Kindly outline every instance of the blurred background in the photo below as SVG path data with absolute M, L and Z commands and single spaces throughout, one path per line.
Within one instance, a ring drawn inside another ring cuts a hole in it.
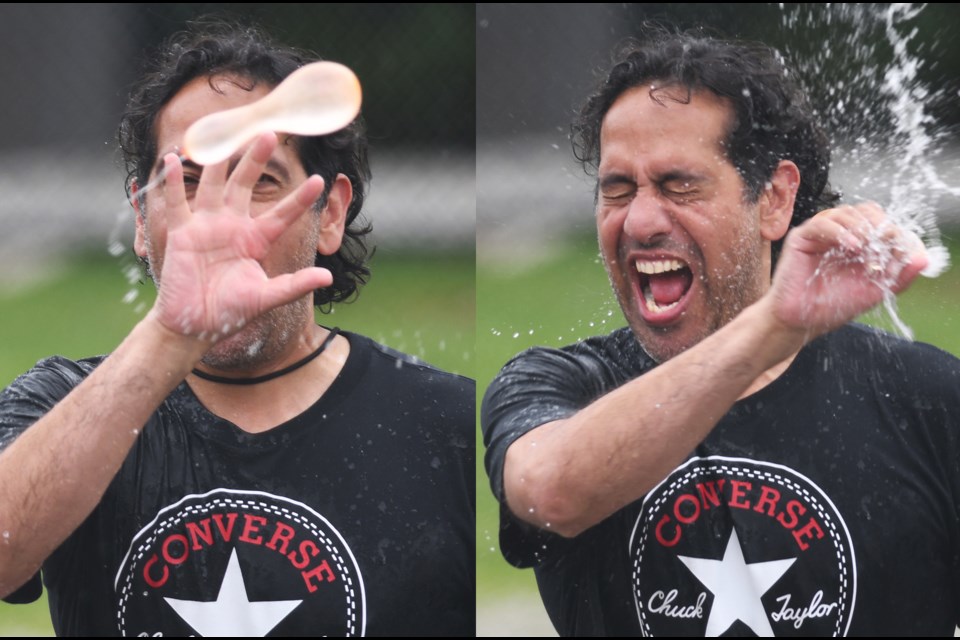
M 800 75 L 835 145 L 832 180 L 849 201 L 876 199 L 900 220 L 913 224 L 931 247 L 942 243 L 958 263 L 960 211 L 960 147 L 958 143 L 960 72 L 960 11 L 955 4 L 902 5 L 653 3 L 649 4 L 482 4 L 477 6 L 477 375 L 480 394 L 505 361 L 530 345 L 560 346 L 625 325 L 599 260 L 593 214 L 593 181 L 573 160 L 568 133 L 571 120 L 608 66 L 614 44 L 637 34 L 643 21 L 652 19 L 684 29 L 701 25 L 723 36 L 760 41 L 778 48 Z M 537 593 L 532 571 L 513 570 L 499 556 L 497 507 L 478 463 L 477 552 L 478 576 L 478 630 L 480 635 L 553 635 Z M 919 338 L 960 356 L 960 278 L 955 267 L 936 279 L 922 279 L 899 300 L 900 316 Z M 881 311 L 864 320 L 893 329 L 889 314 Z
M 353 68 L 364 89 L 363 115 L 368 128 L 373 179 L 364 215 L 373 222 L 377 251 L 370 265 L 374 276 L 354 303 L 337 306 L 323 322 L 359 332 L 451 371 L 474 377 L 475 277 L 475 11 L 473 5 L 148 4 L 0 5 L 0 75 L 5 83 L 0 106 L 0 331 L 0 386 L 5 386 L 39 359 L 57 353 L 77 358 L 112 350 L 153 303 L 153 285 L 142 278 L 130 247 L 135 218 L 125 199 L 115 133 L 130 84 L 138 78 L 143 56 L 197 15 L 214 14 L 259 24 L 279 42 L 308 50 Z M 0 605 L 0 635 L 52 634 L 44 600 L 32 606 Z M 112 242 L 120 243 L 115 256 L 107 251 Z
M 57 352 L 75 358 L 111 350 L 150 306 L 153 285 L 143 283 L 129 247 L 134 218 L 123 197 L 122 173 L 115 150 L 115 127 L 144 54 L 196 15 L 215 13 L 257 21 L 283 43 L 310 49 L 353 68 L 363 84 L 374 177 L 366 212 L 375 227 L 374 275 L 356 303 L 339 306 L 326 322 L 365 333 L 444 368 L 477 378 L 479 396 L 501 365 L 522 349 L 537 344 L 558 346 L 623 325 L 597 254 L 592 203 L 593 181 L 572 161 L 568 123 L 607 65 L 612 47 L 650 17 L 683 27 L 705 25 L 725 35 L 762 41 L 779 47 L 802 75 L 838 148 L 834 182 L 852 198 L 871 196 L 919 220 L 928 243 L 942 242 L 958 262 L 960 75 L 960 10 L 953 4 L 929 4 L 912 14 L 911 5 L 715 4 L 422 5 L 180 4 L 0 5 L 0 71 L 6 83 L 0 106 L 0 326 L 0 384 L 5 385 L 41 358 Z M 497 509 L 478 458 L 478 635 L 546 635 L 551 633 L 530 572 L 511 569 L 501 559 L 497 537 Z M 960 280 L 956 267 L 935 280 L 923 280 L 900 299 L 900 314 L 920 338 L 960 355 Z M 29 606 L 0 605 L 0 636 L 51 633 L 44 602 Z M 888 316 L 878 313 L 867 320 L 891 327 Z M 115 239 L 123 246 L 117 257 L 106 250 Z

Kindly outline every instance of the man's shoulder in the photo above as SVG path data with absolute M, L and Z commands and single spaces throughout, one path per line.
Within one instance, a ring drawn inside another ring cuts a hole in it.
M 824 380 L 838 378 L 849 384 L 865 385 L 881 398 L 891 402 L 896 400 L 917 407 L 930 405 L 960 407 L 960 359 L 935 346 L 893 335 L 877 328 L 852 323 L 812 342 L 806 360 L 812 374 L 825 376 Z
M 525 350 L 513 358 L 503 367 L 498 378 L 549 376 L 556 372 L 573 375 L 581 379 L 607 380 L 614 384 L 620 384 L 647 371 L 656 364 L 642 349 L 629 328 L 624 327 L 604 335 L 593 336 L 562 347 L 552 347 L 538 346 Z
M 55 356 L 38 361 L 35 366 L 17 378 L 0 392 L 0 451 L 66 396 L 88 376 L 104 358 L 103 356 L 76 361 L 60 356 Z
M 106 357 L 105 355 L 95 356 L 78 360 L 73 360 L 66 357 L 57 355 L 40 360 L 29 370 L 17 378 L 4 390 L 4 394 L 35 395 L 64 395 L 84 380 Z
M 367 406 L 393 411 L 402 407 L 405 414 L 416 415 L 420 421 L 435 423 L 449 429 L 451 424 L 462 425 L 463 429 L 475 430 L 476 396 L 475 381 L 465 376 L 440 369 L 414 356 L 384 345 L 368 337 L 353 333 L 344 332 L 351 343 L 351 357 L 354 361 L 343 371 L 352 390 L 351 395 Z
M 605 335 L 591 337 L 560 348 L 535 347 L 518 354 L 505 365 L 487 388 L 481 407 L 481 419 L 488 445 L 497 432 L 508 434 L 510 442 L 523 433 L 547 422 L 568 417 L 599 397 L 649 370 L 656 364 L 641 348 L 629 328 L 622 328 Z
M 824 343 L 827 348 L 845 353 L 855 362 L 869 362 L 871 366 L 887 367 L 886 371 L 899 370 L 908 370 L 917 373 L 939 371 L 960 375 L 960 359 L 936 346 L 894 335 L 881 329 L 856 323 L 851 323 L 828 335 Z M 885 370 L 878 370 L 877 374 L 882 374 Z
M 362 356 L 369 356 L 371 364 L 379 370 L 385 372 L 395 371 L 401 378 L 410 378 L 417 384 L 424 384 L 430 386 L 468 387 L 472 388 L 476 385 L 474 380 L 463 375 L 446 371 L 435 366 L 415 356 L 398 350 L 378 342 L 364 335 L 344 331 L 351 343 L 351 349 L 356 351 Z

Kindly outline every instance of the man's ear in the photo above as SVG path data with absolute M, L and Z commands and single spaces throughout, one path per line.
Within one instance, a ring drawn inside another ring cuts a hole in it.
M 353 195 L 352 185 L 349 179 L 343 174 L 338 174 L 335 179 L 327 197 L 326 205 L 320 214 L 320 230 L 318 239 L 317 250 L 321 255 L 332 255 L 338 251 L 341 245 L 346 223 L 346 217 Z
M 146 240 L 145 219 L 141 199 L 139 195 L 139 186 L 136 178 L 132 178 L 130 185 L 130 200 L 135 212 L 135 236 L 134 247 L 135 253 L 142 258 L 147 258 Z
M 771 242 L 775 242 L 783 238 L 787 233 L 793 213 L 796 195 L 800 182 L 800 172 L 795 163 L 789 160 L 781 160 L 771 176 L 768 184 L 760 196 L 760 228 L 762 237 Z

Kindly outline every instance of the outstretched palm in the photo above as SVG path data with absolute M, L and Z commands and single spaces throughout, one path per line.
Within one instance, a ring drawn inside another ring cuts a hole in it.
M 252 190 L 276 144 L 276 137 L 268 133 L 257 140 L 227 179 L 225 163 L 205 168 L 191 208 L 188 204 L 183 182 L 183 167 L 174 153 L 164 157 L 164 205 L 167 238 L 158 297 L 153 312 L 163 325 L 174 332 L 213 343 L 234 332 L 264 312 L 302 297 L 318 287 L 328 286 L 332 279 L 328 270 L 312 267 L 270 278 L 261 265 L 272 244 L 293 222 L 313 205 L 323 189 L 323 180 L 314 175 L 267 212 L 251 218 L 249 207 Z

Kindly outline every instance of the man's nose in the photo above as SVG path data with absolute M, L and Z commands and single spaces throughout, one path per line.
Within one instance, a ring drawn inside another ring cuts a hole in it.
M 649 244 L 655 242 L 659 237 L 668 235 L 672 231 L 673 218 L 662 199 L 653 194 L 641 192 L 636 194 L 629 207 L 624 224 L 624 232 L 633 239 L 642 244 Z

